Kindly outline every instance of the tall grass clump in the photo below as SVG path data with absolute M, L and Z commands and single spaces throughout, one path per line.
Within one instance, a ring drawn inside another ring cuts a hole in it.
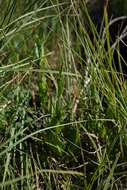
M 90 190 L 95 189 L 99 190 L 118 189 L 122 190 L 126 188 L 126 169 L 127 165 L 126 160 L 126 116 L 127 112 L 126 107 L 126 94 L 127 90 L 126 81 L 122 75 L 120 77 L 114 67 L 113 51 L 110 44 L 108 26 L 108 16 L 105 10 L 104 21 L 102 25 L 102 33 L 98 33 L 96 26 L 95 26 L 87 9 L 86 3 L 79 1 L 23 1 L 12 1 L 5 0 L 0 3 L 1 8 L 0 31 L 0 138 L 0 187 L 2 190 L 9 189 L 19 190 L 38 189 L 81 189 Z M 107 49 L 105 48 L 104 41 L 107 43 Z M 121 58 L 118 63 L 121 64 Z

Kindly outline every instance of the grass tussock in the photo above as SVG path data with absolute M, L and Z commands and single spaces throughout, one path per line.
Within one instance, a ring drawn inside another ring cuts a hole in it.
M 107 52 L 104 47 L 103 38 L 98 33 L 87 11 L 85 3 L 78 1 L 20 1 L 22 2 L 4 0 L 0 5 L 1 16 L 0 23 L 0 172 L 0 189 L 24 190 L 41 189 L 58 189 L 68 190 L 72 189 L 99 190 L 117 189 L 122 190 L 127 188 L 127 159 L 127 131 L 126 127 L 127 109 L 126 100 L 127 88 L 126 81 L 123 76 L 119 76 L 114 68 L 113 53 L 109 39 L 108 26 L 108 18 L 106 14 L 104 23 L 106 40 L 108 44 Z

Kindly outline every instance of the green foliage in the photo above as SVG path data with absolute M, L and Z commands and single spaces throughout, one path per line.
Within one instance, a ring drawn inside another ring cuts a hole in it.
M 24 1 L 2 0 L 0 3 L 1 7 L 0 34 L 0 170 L 0 189 L 4 190 L 17 189 L 25 190 L 32 189 L 84 189 L 88 190 L 97 189 L 97 190 L 118 189 L 122 190 L 126 188 L 127 148 L 127 132 L 126 128 L 127 108 L 127 84 L 123 77 L 119 77 L 113 66 L 114 62 L 110 45 L 108 26 L 106 31 L 106 39 L 108 43 L 108 51 L 106 52 L 103 44 L 103 40 L 99 35 L 86 9 L 86 4 L 82 1 L 45 1 L 40 0 L 36 1 L 32 0 Z M 108 25 L 108 15 L 104 14 L 105 26 Z M 87 23 L 84 27 L 84 14 Z M 112 6 L 116 6 L 116 1 L 112 2 Z M 90 34 L 86 31 L 89 27 Z M 92 35 L 94 40 L 90 40 Z

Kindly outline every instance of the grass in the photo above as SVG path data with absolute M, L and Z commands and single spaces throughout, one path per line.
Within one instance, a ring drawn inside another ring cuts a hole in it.
M 112 65 L 113 61 L 113 53 L 110 44 L 108 31 L 106 28 L 106 39 L 108 43 L 108 51 L 106 51 L 103 44 L 103 40 L 96 30 L 87 11 L 84 3 L 71 1 L 24 1 L 18 2 L 5 0 L 1 3 L 0 38 L 0 169 L 0 189 L 24 190 L 41 189 L 61 189 L 66 190 L 75 189 L 96 190 L 120 189 L 122 190 L 127 188 L 126 180 L 127 178 L 127 162 L 126 157 L 127 153 L 126 138 L 127 134 L 126 125 L 127 111 L 126 98 L 127 86 L 122 77 L 118 77 L 117 73 Z M 93 33 L 94 45 L 84 26 L 83 14 L 87 18 L 89 30 Z M 105 14 L 105 26 L 108 26 L 108 18 Z

